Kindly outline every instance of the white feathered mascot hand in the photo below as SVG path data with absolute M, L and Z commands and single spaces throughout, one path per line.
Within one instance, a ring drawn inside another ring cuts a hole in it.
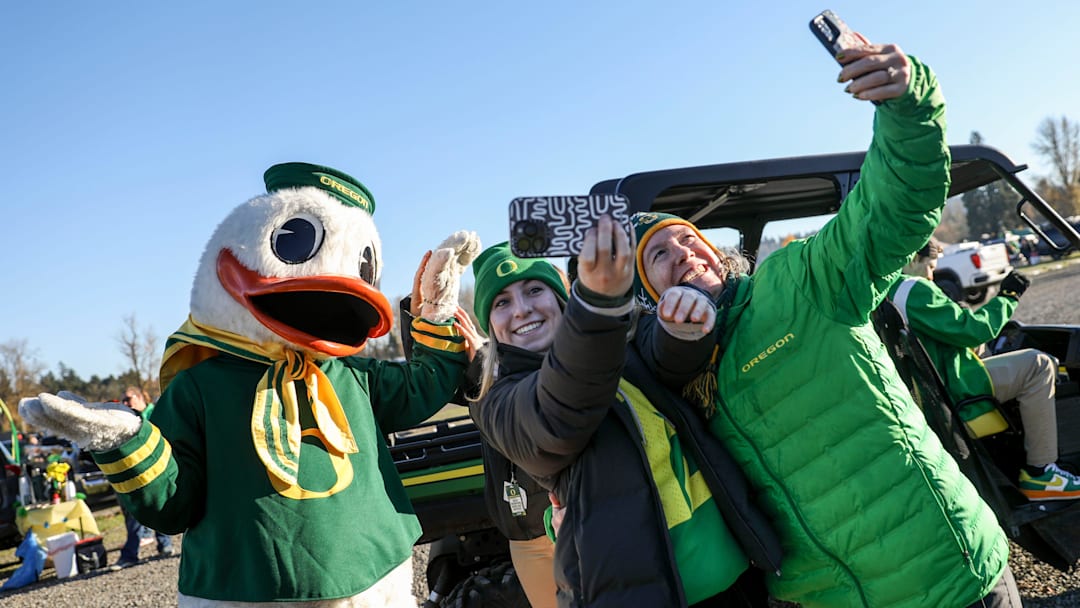
M 126 406 L 117 402 L 91 403 L 72 393 L 62 391 L 56 395 L 43 393 L 34 398 L 25 398 L 20 401 L 18 408 L 20 415 L 33 426 L 46 429 L 92 451 L 106 451 L 119 446 L 136 435 L 142 422 L 141 418 Z
M 480 240 L 476 233 L 462 230 L 454 233 L 448 237 L 432 253 L 424 269 L 421 279 L 421 293 L 422 303 L 420 312 L 422 317 L 433 322 L 445 322 L 453 318 L 458 306 L 458 300 L 461 276 L 482 249 Z

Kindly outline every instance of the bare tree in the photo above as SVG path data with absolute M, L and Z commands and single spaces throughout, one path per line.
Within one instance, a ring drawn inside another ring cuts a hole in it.
M 123 327 L 116 337 L 119 348 L 130 366 L 129 371 L 134 372 L 137 384 L 151 394 L 157 394 L 158 373 L 161 355 L 159 338 L 150 326 L 139 329 L 135 313 L 123 317 Z
M 1063 216 L 1072 216 L 1080 214 L 1080 184 L 1073 184 L 1067 187 L 1058 184 L 1048 177 L 1039 177 L 1034 184 L 1034 190 L 1048 203 Z
M 934 234 L 937 238 L 946 243 L 953 243 L 966 240 L 968 235 L 968 229 L 967 212 L 962 200 L 958 197 L 953 197 L 947 201 L 942 214 L 942 219 Z
M 1077 200 L 1080 193 L 1080 124 L 1069 120 L 1065 115 L 1057 119 L 1047 117 L 1040 124 L 1037 130 L 1037 137 L 1032 147 L 1038 154 L 1050 163 L 1052 174 L 1039 182 L 1040 194 L 1065 215 L 1073 215 L 1080 212 L 1080 205 Z
M 37 358 L 26 339 L 16 339 L 0 344 L 0 397 L 13 408 L 18 402 L 20 398 L 34 395 L 40 392 L 39 378 L 44 370 L 44 366 Z M 16 424 L 21 426 L 17 413 L 13 411 L 13 415 L 16 419 Z

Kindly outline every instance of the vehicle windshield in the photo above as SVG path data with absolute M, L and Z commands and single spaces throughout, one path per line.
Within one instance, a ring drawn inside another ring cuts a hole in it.
M 819 231 L 835 214 L 823 215 L 769 222 L 764 226 L 761 243 L 756 253 L 755 266 L 791 240 L 808 237 Z M 722 249 L 742 250 L 744 240 L 740 232 L 733 228 L 716 228 L 703 231 L 704 236 L 710 240 L 713 244 Z M 745 254 L 755 258 L 755 252 L 744 252 Z

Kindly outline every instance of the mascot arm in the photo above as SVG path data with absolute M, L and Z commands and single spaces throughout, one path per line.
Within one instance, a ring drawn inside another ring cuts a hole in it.
M 154 424 L 144 424 L 134 438 L 112 450 L 93 454 L 95 460 L 106 474 L 121 500 L 140 522 L 168 535 L 180 533 L 193 526 L 202 518 L 206 494 L 205 436 L 200 429 L 204 427 L 198 408 L 192 405 L 203 403 L 197 388 L 183 371 L 171 384 L 156 404 L 152 418 Z
M 468 361 L 463 340 L 452 324 L 436 325 L 419 318 L 414 323 L 412 335 L 415 342 L 411 360 L 405 363 L 364 359 L 360 360 L 370 365 L 369 374 L 374 415 L 383 432 L 388 433 L 412 427 L 433 415 L 452 400 L 463 380 Z M 431 335 L 436 329 L 442 334 L 439 338 Z

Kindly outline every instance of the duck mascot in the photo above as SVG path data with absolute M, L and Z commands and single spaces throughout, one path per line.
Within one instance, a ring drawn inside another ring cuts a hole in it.
M 22 400 L 18 410 L 29 421 L 88 447 L 123 503 L 142 523 L 167 534 L 184 533 L 178 584 L 180 607 L 245 607 L 284 603 L 294 606 L 345 607 L 413 607 L 411 549 L 421 531 L 385 443 L 386 434 L 418 424 L 451 400 L 467 365 L 466 344 L 454 319 L 460 276 L 481 248 L 475 233 L 457 232 L 432 252 L 420 279 L 424 302 L 410 329 L 415 351 L 408 364 L 357 357 L 367 340 L 386 334 L 392 325 L 391 307 L 379 290 L 381 246 L 373 219 L 374 197 L 359 181 L 340 171 L 303 162 L 273 165 L 264 175 L 267 192 L 240 205 L 217 227 L 201 259 L 192 290 L 189 319 L 167 341 L 161 372 L 162 393 L 148 422 L 118 403 L 88 403 L 67 392 Z

